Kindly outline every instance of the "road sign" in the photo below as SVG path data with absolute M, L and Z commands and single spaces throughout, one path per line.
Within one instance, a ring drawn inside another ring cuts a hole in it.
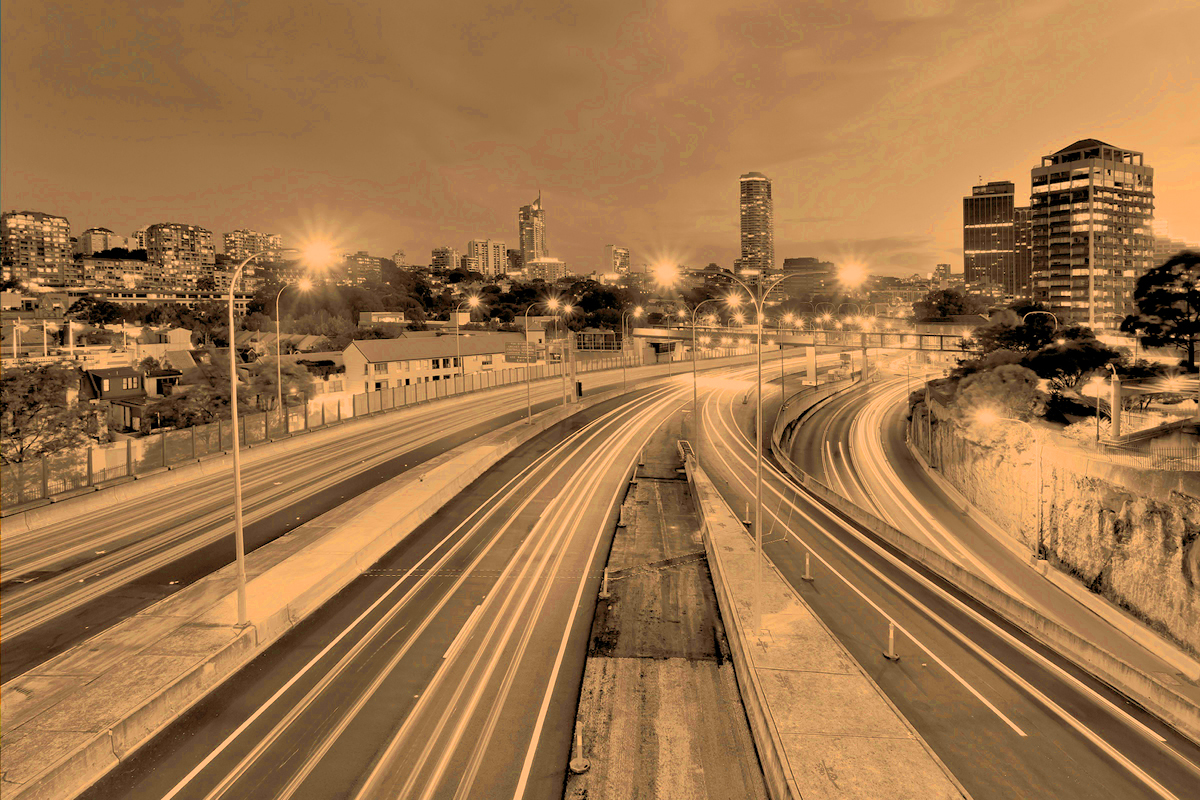
M 509 363 L 534 363 L 538 362 L 537 347 L 534 343 L 525 343 L 517 342 L 515 343 L 506 343 L 505 357 L 505 361 Z

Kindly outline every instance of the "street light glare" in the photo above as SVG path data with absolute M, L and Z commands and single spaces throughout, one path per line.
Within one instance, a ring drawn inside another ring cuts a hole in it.
M 866 271 L 861 265 L 852 263 L 843 266 L 839 272 L 839 279 L 844 285 L 851 286 L 856 286 L 862 283 L 867 277 Z
M 468 300 L 469 307 L 474 308 L 478 308 L 481 303 L 480 297 L 476 296 L 471 296 Z
M 975 419 L 979 424 L 990 427 L 998 422 L 1001 418 L 995 412 L 990 409 L 980 409 L 975 412 Z
M 726 299 L 726 303 L 732 308 L 737 308 L 741 306 L 742 300 L 740 296 L 735 294 L 730 294 Z
M 670 286 L 677 282 L 679 278 L 679 272 L 676 266 L 666 263 L 660 263 L 653 268 L 653 272 L 656 282 L 663 286 Z
M 313 285 L 312 281 L 307 278 L 301 278 L 297 283 L 297 288 L 302 291 L 308 291 L 312 289 Z
M 301 258 L 310 269 L 321 270 L 328 269 L 335 263 L 336 259 L 333 249 L 328 243 L 320 242 L 311 242 L 300 248 Z
M 562 309 L 564 314 L 570 314 L 574 312 L 574 307 L 570 304 L 564 304 Z
M 551 298 L 546 301 L 546 307 L 550 310 L 557 310 L 559 303 L 558 298 Z
M 644 312 L 642 307 L 638 306 L 633 309 L 632 314 L 634 318 L 640 317 Z

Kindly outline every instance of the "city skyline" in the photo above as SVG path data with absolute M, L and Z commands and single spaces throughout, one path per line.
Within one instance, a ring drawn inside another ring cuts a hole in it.
M 353 13 L 324 9 L 282 21 L 277 44 L 249 43 L 270 10 L 246 8 L 211 22 L 206 12 L 182 8 L 168 18 L 140 13 L 140 6 L 115 4 L 97 27 L 84 4 L 67 2 L 51 27 L 33 6 L 4 7 L 2 208 L 65 215 L 76 230 L 104 226 L 124 235 L 150 224 L 174 220 L 221 233 L 241 228 L 277 232 L 289 241 L 312 231 L 334 235 L 346 251 L 427 253 L 434 247 L 483 237 L 512 240 L 512 213 L 539 188 L 554 217 L 554 254 L 581 272 L 600 265 L 605 244 L 620 239 L 643 261 L 732 264 L 738 256 L 738 207 L 727 186 L 746 170 L 762 170 L 774 183 L 776 256 L 862 260 L 878 274 L 926 273 L 945 261 L 962 271 L 960 197 L 974 181 L 1015 180 L 1017 197 L 1029 196 L 1026 176 L 1040 156 L 1079 139 L 1094 138 L 1142 151 L 1157 169 L 1156 220 L 1173 237 L 1195 240 L 1200 207 L 1200 137 L 1182 124 L 1200 96 L 1170 53 L 1183 52 L 1200 16 L 1176 3 L 1057 3 L 1012 10 L 995 4 L 884 2 L 847 10 L 772 10 L 767 4 L 725 12 L 672 4 L 648 12 L 615 4 L 569 10 L 557 16 L 524 10 L 480 18 L 471 11 L 423 8 L 412 47 L 393 47 L 403 16 L 383 6 Z M 548 64 L 545 45 L 558 59 L 535 115 L 520 105 L 523 71 Z M 1097 63 L 1081 73 L 1068 66 L 1123 41 L 1155 41 L 1135 59 Z M 1095 19 L 1088 37 L 1060 37 L 1055 27 L 1071 15 Z M 1101 83 L 1110 102 L 1086 107 L 1061 100 Z M 85 153 L 84 159 L 36 158 L 38 152 Z M 429 50 L 445 55 L 430 70 Z M 111 47 L 124 38 L 137 47 Z

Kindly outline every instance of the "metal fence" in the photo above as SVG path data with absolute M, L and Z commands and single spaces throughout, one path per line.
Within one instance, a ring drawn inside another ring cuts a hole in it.
M 1141 448 L 1103 443 L 1100 450 L 1102 454 L 1117 463 L 1141 469 L 1185 471 L 1200 471 L 1200 448 L 1184 445 L 1170 445 L 1166 446 L 1155 444 L 1147 448 Z
M 205 456 L 232 450 L 233 434 L 230 419 L 92 447 L 83 452 L 75 451 L 0 466 L 0 505 L 7 508 L 134 476 L 139 476 L 189 463 Z M 280 410 L 239 414 L 240 443 L 243 448 L 324 428 L 352 418 L 376 414 L 458 394 L 480 391 L 526 381 L 527 368 L 521 367 L 466 374 L 445 381 L 425 382 L 353 395 L 336 400 L 316 399 Z M 576 361 L 576 374 L 621 368 L 621 355 Z M 529 367 L 528 379 L 533 380 L 562 376 L 563 364 L 548 364 Z M 628 367 L 641 366 L 628 359 Z M 716 357 L 725 353 L 713 353 L 707 357 Z

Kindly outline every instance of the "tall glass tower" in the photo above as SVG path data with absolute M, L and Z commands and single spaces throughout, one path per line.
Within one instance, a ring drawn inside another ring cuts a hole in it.
M 545 213 L 541 206 L 540 191 L 536 200 L 533 204 L 520 207 L 518 220 L 519 228 L 519 239 L 523 262 L 526 266 L 535 259 L 545 258 L 549 256 L 545 238 Z
M 760 172 L 750 172 L 740 176 L 740 211 L 741 257 L 736 264 L 736 271 L 742 273 L 763 274 L 774 269 L 773 223 L 773 213 L 771 181 Z

